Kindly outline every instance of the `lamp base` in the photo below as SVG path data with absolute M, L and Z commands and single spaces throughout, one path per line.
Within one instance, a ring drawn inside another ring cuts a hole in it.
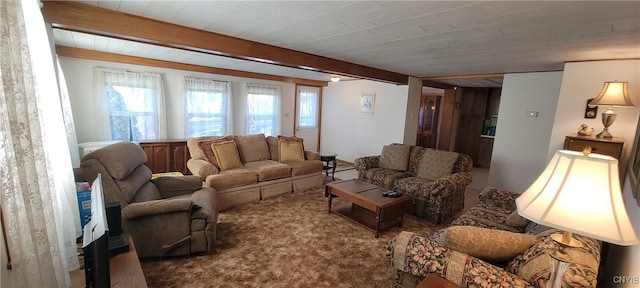
M 604 127 L 603 131 L 596 135 L 596 138 L 600 139 L 607 138 L 612 138 L 612 135 L 608 132 L 608 128 L 613 124 L 616 118 L 617 114 L 613 111 L 611 107 L 609 107 L 606 111 L 602 113 L 602 122 Z
M 609 131 L 608 133 L 608 128 L 604 128 L 604 130 L 596 135 L 596 138 L 599 139 L 605 139 L 614 137 L 611 135 Z

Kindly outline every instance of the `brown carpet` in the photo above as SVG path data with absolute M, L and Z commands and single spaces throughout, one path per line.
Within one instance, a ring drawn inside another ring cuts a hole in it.
M 394 227 L 383 232 L 378 239 L 373 237 L 373 232 L 338 215 L 327 213 L 327 200 L 324 196 L 324 189 L 316 189 L 305 192 L 286 194 L 275 198 L 234 208 L 219 213 L 216 250 L 215 254 L 166 259 L 142 260 L 142 267 L 149 287 L 377 287 L 391 287 L 395 273 L 386 260 L 385 249 L 392 237 L 403 230 L 412 231 L 425 235 L 433 233 L 441 227 L 409 215 L 405 215 L 403 227 Z M 340 203 L 339 197 L 333 203 Z

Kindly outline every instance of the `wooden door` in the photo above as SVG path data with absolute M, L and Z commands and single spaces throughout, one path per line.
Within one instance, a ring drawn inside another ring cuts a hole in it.
M 423 95 L 421 98 L 418 123 L 417 140 L 416 145 L 428 148 L 436 148 L 437 142 L 437 137 L 438 121 L 440 114 L 440 104 L 441 96 L 433 95 Z
M 460 116 L 456 133 L 455 147 L 454 152 L 463 153 L 469 155 L 473 160 L 475 166 L 478 161 L 479 144 L 484 122 L 488 93 L 488 88 L 459 88 L 464 90 L 461 91 L 462 100 L 459 106 L 459 110 Z

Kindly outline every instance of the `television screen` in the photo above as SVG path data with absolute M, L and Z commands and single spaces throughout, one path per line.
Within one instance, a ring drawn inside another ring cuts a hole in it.
M 85 273 L 86 287 L 93 288 L 110 287 L 110 269 L 109 238 L 105 204 L 103 195 L 101 174 L 98 174 L 91 187 L 91 218 L 88 223 L 84 226 L 83 237 L 83 248 L 85 267 Z

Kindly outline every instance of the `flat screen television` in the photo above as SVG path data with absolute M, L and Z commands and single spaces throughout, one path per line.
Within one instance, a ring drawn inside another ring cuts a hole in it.
M 108 225 L 104 198 L 103 194 L 101 173 L 91 185 L 91 219 L 83 228 L 83 247 L 86 287 L 89 288 L 95 288 L 110 287 L 110 261 L 109 240 Z

